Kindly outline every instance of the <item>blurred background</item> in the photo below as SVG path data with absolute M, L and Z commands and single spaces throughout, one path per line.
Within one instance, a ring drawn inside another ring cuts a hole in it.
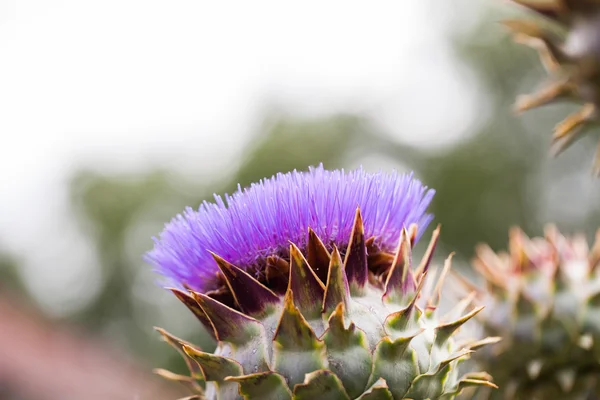
M 183 209 L 266 176 L 324 162 L 326 167 L 411 170 L 437 193 L 431 210 L 443 227 L 438 257 L 457 251 L 456 268 L 468 269 L 475 244 L 486 241 L 495 249 L 505 248 L 509 226 L 520 224 L 530 236 L 541 234 L 545 223 L 554 221 L 564 232 L 584 231 L 590 238 L 600 223 L 600 184 L 589 175 L 595 138 L 584 138 L 558 159 L 550 159 L 547 154 L 552 126 L 575 106 L 552 106 L 517 117 L 510 112 L 516 95 L 534 90 L 545 75 L 534 51 L 514 44 L 498 20 L 524 14 L 517 6 L 502 0 L 406 0 L 391 2 L 306 1 L 296 4 L 271 0 L 243 2 L 109 0 L 98 2 L 75 0 L 4 0 L 0 2 L 0 246 L 0 400 L 131 399 L 169 399 L 183 393 L 151 375 L 153 366 L 184 371 L 178 355 L 158 339 L 154 324 L 209 349 L 212 345 L 192 315 L 171 295 L 157 286 L 156 277 L 141 258 L 165 223 Z

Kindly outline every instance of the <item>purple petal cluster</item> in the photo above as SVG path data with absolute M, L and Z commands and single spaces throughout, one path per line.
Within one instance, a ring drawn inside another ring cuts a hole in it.
M 417 222 L 421 233 L 433 217 L 425 212 L 434 194 L 411 174 L 385 173 L 367 173 L 362 168 L 347 172 L 343 170 L 325 170 L 321 164 L 304 172 L 291 172 L 260 181 L 223 198 L 215 194 L 215 203 L 203 202 L 197 211 L 189 208 L 169 222 L 158 238 L 154 238 L 155 246 L 144 258 L 166 279 L 166 284 L 180 288 L 186 286 L 201 292 L 214 289 L 217 265 L 210 253 L 215 253 L 238 267 L 247 269 L 269 255 L 284 254 L 292 241 L 302 249 L 306 244 L 308 228 L 312 228 L 327 245 L 336 245 L 342 249 L 348 244 L 357 207 L 361 209 L 366 237 L 376 236 L 379 246 L 388 250 L 394 250 L 403 227 Z

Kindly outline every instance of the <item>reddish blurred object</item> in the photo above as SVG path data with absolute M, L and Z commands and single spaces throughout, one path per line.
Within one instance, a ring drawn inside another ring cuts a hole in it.
M 29 307 L 24 306 L 14 298 L 0 295 L 0 400 L 24 399 L 54 400 L 161 400 L 178 398 L 181 394 L 148 371 L 144 370 L 122 354 L 104 344 L 86 338 L 65 327 L 60 326 L 45 319 Z

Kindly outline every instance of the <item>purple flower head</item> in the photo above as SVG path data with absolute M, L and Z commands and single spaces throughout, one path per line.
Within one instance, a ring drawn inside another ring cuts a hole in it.
M 402 228 L 417 222 L 421 233 L 433 217 L 425 211 L 435 194 L 410 174 L 386 173 L 367 173 L 362 168 L 352 171 L 337 170 L 327 171 L 321 165 L 306 172 L 291 172 L 260 181 L 223 198 L 215 194 L 215 203 L 203 202 L 197 211 L 188 208 L 171 221 L 155 241 L 154 248 L 144 257 L 166 280 L 166 284 L 179 288 L 188 287 L 202 293 L 216 288 L 218 266 L 210 252 L 243 269 L 256 271 L 256 266 L 270 256 L 287 254 L 291 241 L 304 251 L 307 241 L 307 232 L 310 227 L 330 249 L 334 245 L 343 250 L 348 243 L 357 206 L 361 209 L 366 237 L 375 237 L 377 245 L 382 249 L 392 251 L 396 248 Z

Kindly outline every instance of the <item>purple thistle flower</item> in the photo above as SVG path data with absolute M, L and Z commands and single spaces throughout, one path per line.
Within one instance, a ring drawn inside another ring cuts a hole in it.
M 366 238 L 374 237 L 378 248 L 388 251 L 395 250 L 403 227 L 416 223 L 421 233 L 433 217 L 425 212 L 434 194 L 411 174 L 385 173 L 367 173 L 361 168 L 348 172 L 341 170 L 328 171 L 321 166 L 309 168 L 308 172 L 291 172 L 260 181 L 224 197 L 215 195 L 215 203 L 203 202 L 197 211 L 189 207 L 167 224 L 158 238 L 154 238 L 154 248 L 146 254 L 145 260 L 154 266 L 156 271 L 166 278 L 166 284 L 179 288 L 188 287 L 196 291 L 205 292 L 216 289 L 218 266 L 210 252 L 247 271 L 258 272 L 258 267 L 268 256 L 286 256 L 291 242 L 303 250 L 307 243 L 307 234 L 309 227 L 321 238 L 327 247 L 344 249 L 350 238 L 357 206 L 361 208 Z

